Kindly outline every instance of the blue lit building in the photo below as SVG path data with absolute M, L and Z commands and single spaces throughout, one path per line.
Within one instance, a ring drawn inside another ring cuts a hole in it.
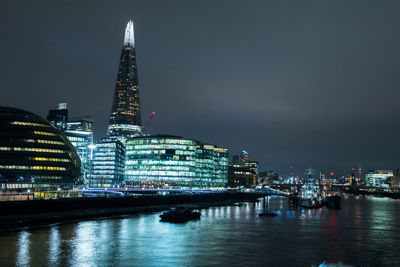
M 93 122 L 89 117 L 84 117 L 82 118 L 78 118 L 69 120 L 66 124 L 66 129 L 64 133 L 75 148 L 81 160 L 82 164 L 82 173 L 86 183 L 89 175 L 91 166 L 90 155 L 90 151 L 89 146 L 93 144 L 93 132 L 92 128 Z
M 84 181 L 86 184 L 90 170 L 91 165 L 90 160 L 90 151 L 89 146 L 93 144 L 93 132 L 92 128 L 93 124 L 93 120 L 89 117 L 85 117 L 69 119 L 68 114 L 67 103 L 60 103 L 58 109 L 53 110 L 49 110 L 48 114 L 47 119 L 53 126 L 62 131 L 64 135 L 68 138 L 76 150 L 81 160 L 81 171 L 83 175 Z
M 216 147 L 216 146 L 208 144 L 204 144 L 198 143 L 196 149 L 196 170 L 195 187 L 202 188 L 216 188 L 225 187 L 228 181 L 227 175 L 228 173 L 228 149 Z
M 123 182 L 124 177 L 125 157 L 125 147 L 119 140 L 115 139 L 108 138 L 104 138 L 96 144 L 96 148 L 93 154 L 92 167 L 91 174 L 87 181 L 90 187 L 119 187 Z
M 224 187 L 227 182 L 228 160 L 228 150 L 216 147 L 212 145 L 204 145 L 192 139 L 185 139 L 179 136 L 161 135 L 155 135 L 151 136 L 142 136 L 129 139 L 126 144 L 126 157 L 125 180 L 128 185 L 144 187 L 162 187 L 185 188 L 205 188 Z

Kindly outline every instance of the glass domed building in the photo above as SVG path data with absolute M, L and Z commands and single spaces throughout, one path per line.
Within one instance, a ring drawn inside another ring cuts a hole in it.
M 81 161 L 74 147 L 63 134 L 44 119 L 37 115 L 20 109 L 5 107 L 0 107 L 0 184 L 2 189 L 40 188 L 40 189 L 61 187 L 66 188 L 71 187 L 75 184 L 81 184 L 83 180 L 81 172 Z

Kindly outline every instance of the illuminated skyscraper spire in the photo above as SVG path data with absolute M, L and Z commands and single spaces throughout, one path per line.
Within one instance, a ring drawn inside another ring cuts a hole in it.
M 114 95 L 107 136 L 112 138 L 116 138 L 124 143 L 129 138 L 142 134 L 141 129 L 141 112 L 139 98 L 139 86 L 137 72 L 134 38 L 133 22 L 129 21 L 125 30 L 124 43 L 121 53 Z
M 130 20 L 127 25 L 125 30 L 124 45 L 124 46 L 128 46 L 133 47 L 135 46 L 134 39 L 134 27 L 133 22 L 134 21 Z

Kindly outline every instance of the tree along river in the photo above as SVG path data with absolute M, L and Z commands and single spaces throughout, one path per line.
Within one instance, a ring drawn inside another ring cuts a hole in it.
M 200 220 L 179 224 L 164 223 L 159 221 L 159 213 L 139 214 L 66 224 L 53 225 L 39 228 L 0 233 L 0 266 L 211 266 L 306 266 L 317 265 L 324 261 L 331 262 L 343 261 L 348 264 L 378 266 L 400 265 L 400 201 L 384 198 L 343 195 L 341 210 L 317 209 L 313 210 L 291 207 L 285 197 L 270 197 L 257 203 L 244 203 L 237 206 L 214 207 L 201 210 L 202 215 Z M 277 217 L 258 217 L 258 214 L 266 210 L 279 212 Z

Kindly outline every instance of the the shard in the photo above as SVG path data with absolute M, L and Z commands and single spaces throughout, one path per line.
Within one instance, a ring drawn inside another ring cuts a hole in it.
M 132 21 L 129 21 L 125 30 L 124 43 L 121 53 L 114 95 L 107 136 L 111 138 L 116 138 L 125 143 L 128 138 L 141 135 L 141 114 L 139 98 L 139 88 L 137 72 L 134 33 L 134 26 Z

